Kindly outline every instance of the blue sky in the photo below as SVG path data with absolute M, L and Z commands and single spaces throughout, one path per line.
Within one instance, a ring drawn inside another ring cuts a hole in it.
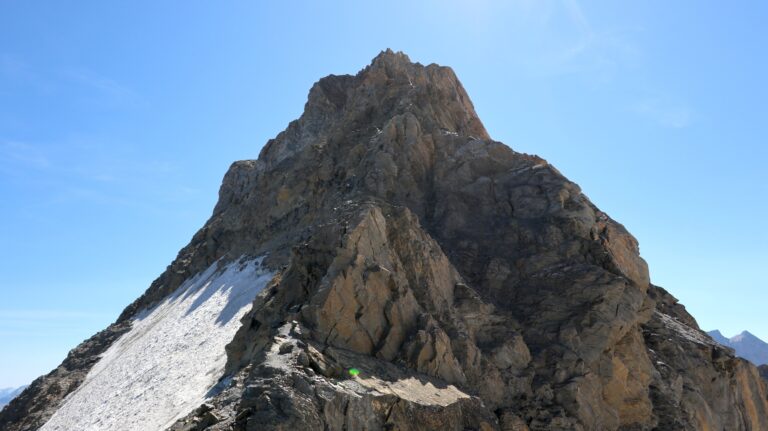
M 9 1 L 0 3 L 0 374 L 0 387 L 23 384 L 55 367 L 73 346 L 108 324 L 159 275 L 212 212 L 221 178 L 232 161 L 256 157 L 262 145 L 301 113 L 310 84 L 326 74 L 356 73 L 385 47 L 404 51 L 415 61 L 453 66 L 492 136 L 517 150 L 543 156 L 579 185 L 595 203 L 625 225 L 638 238 L 653 281 L 679 297 L 705 329 L 719 328 L 728 336 L 746 329 L 767 340 L 766 299 L 768 180 L 766 54 L 768 2 L 619 2 L 458 0 L 371 2 L 357 0 L 334 2 L 193 2 Z

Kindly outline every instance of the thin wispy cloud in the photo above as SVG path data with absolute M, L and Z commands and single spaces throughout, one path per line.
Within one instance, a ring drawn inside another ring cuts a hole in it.
M 88 311 L 52 309 L 0 309 L 0 324 L 6 320 L 32 320 L 36 321 L 47 320 L 68 320 L 89 319 L 93 318 L 100 319 L 108 316 L 104 313 Z
M 117 207 L 139 209 L 146 211 L 156 211 L 157 207 L 148 201 L 118 193 L 111 189 L 103 190 L 93 187 L 67 187 L 58 190 L 43 202 L 47 205 L 63 205 L 84 202 L 106 207 Z
M 592 80 L 606 80 L 611 78 L 619 68 L 633 66 L 637 57 L 637 50 L 623 33 L 629 29 L 612 29 L 596 28 L 579 2 L 575 0 L 544 0 L 542 1 L 523 1 L 515 2 L 520 14 L 526 18 L 522 26 L 535 47 L 521 60 L 531 74 L 547 77 L 561 75 L 580 74 Z
M 23 197 L 24 206 L 12 205 L 8 210 L 15 217 L 47 223 L 46 215 L 59 208 L 90 207 L 121 209 L 132 213 L 151 214 L 158 216 L 176 215 L 182 217 L 190 216 L 178 205 L 191 202 L 199 198 L 201 191 L 178 181 L 177 175 L 180 169 L 174 162 L 162 160 L 144 160 L 130 150 L 129 146 L 111 145 L 108 139 L 98 142 L 91 138 L 86 139 L 66 139 L 57 143 L 34 144 L 15 141 L 0 140 L 0 184 L 20 193 Z
M 26 61 L 27 60 L 7 53 L 0 53 L 0 94 L 17 92 L 19 88 L 25 88 L 25 91 L 52 96 L 62 97 L 69 103 L 85 103 L 103 108 L 130 108 L 138 106 L 142 101 L 141 95 L 131 87 L 114 78 L 91 68 L 79 65 L 48 65 Z
M 64 75 L 69 81 L 81 86 L 85 87 L 96 93 L 96 95 L 113 104 L 126 105 L 136 105 L 140 100 L 139 94 L 127 86 L 113 79 L 86 68 L 72 68 L 64 71 Z
M 15 57 L 8 54 L 0 54 L 0 73 L 4 76 L 14 77 L 15 76 L 23 76 L 26 72 L 28 67 L 26 63 Z
M 4 165 L 8 166 L 13 165 L 25 168 L 42 169 L 50 168 L 52 164 L 48 156 L 38 147 L 23 142 L 13 141 L 0 141 L 0 165 Z
M 78 310 L 50 309 L 0 309 L 0 337 L 14 338 L 25 337 L 49 337 L 53 334 L 61 336 L 67 336 L 81 333 L 84 326 L 95 322 L 100 323 L 112 321 L 116 316 L 101 312 Z
M 0 140 L 0 176 L 12 178 L 28 184 L 43 184 L 50 195 L 60 191 L 59 198 L 93 199 L 103 203 L 125 203 L 129 201 L 113 195 L 120 190 L 119 186 L 130 186 L 145 185 L 154 189 L 158 178 L 168 178 L 178 172 L 179 168 L 174 162 L 163 160 L 143 160 L 125 143 L 117 144 L 107 138 L 87 137 L 80 136 L 67 138 L 57 142 L 30 143 L 13 140 Z M 109 190 L 103 190 L 104 184 L 110 184 Z
M 640 101 L 630 107 L 631 111 L 654 122 L 660 126 L 670 128 L 679 129 L 687 127 L 693 122 L 693 112 L 691 108 L 683 103 L 674 103 L 658 98 L 653 98 Z

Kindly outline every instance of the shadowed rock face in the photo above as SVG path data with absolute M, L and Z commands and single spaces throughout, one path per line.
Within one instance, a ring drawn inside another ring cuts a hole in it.
M 649 283 L 648 269 L 631 234 L 587 200 L 580 190 L 543 159 L 517 152 L 489 138 L 460 82 L 449 68 L 413 63 L 404 54 L 385 51 L 356 76 L 328 76 L 312 86 L 303 115 L 264 147 L 258 160 L 235 162 L 226 174 L 213 216 L 141 298 L 125 310 L 113 332 L 129 324 L 132 315 L 160 300 L 215 261 L 267 254 L 266 264 L 279 273 L 257 299 L 228 348 L 228 383 L 208 403 L 177 422 L 172 429 L 318 429 L 646 430 L 657 429 L 768 430 L 767 392 L 756 368 L 710 340 L 671 295 Z M 53 395 L 42 396 L 43 387 L 59 385 L 67 378 L 66 370 L 39 381 L 0 415 L 0 425 L 11 431 L 44 422 L 78 381 Z M 79 359 L 94 362 L 99 351 L 72 351 Z M 352 378 L 346 371 L 353 366 L 361 372 Z M 96 338 L 108 346 L 114 337 Z

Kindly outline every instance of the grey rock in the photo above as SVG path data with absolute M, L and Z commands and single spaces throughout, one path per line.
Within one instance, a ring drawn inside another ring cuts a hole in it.
M 150 288 L 121 314 L 116 327 L 125 331 L 134 313 L 164 298 L 184 281 L 216 261 L 268 254 L 264 263 L 278 273 L 256 300 L 226 351 L 229 385 L 210 399 L 211 410 L 191 412 L 171 429 L 252 430 L 422 429 L 535 430 L 768 429 L 767 389 L 756 368 L 711 340 L 673 297 L 649 282 L 648 267 L 640 256 L 638 244 L 625 228 L 591 203 L 580 189 L 541 157 L 519 153 L 490 138 L 451 68 L 413 63 L 404 54 L 385 51 L 357 75 L 324 77 L 312 87 L 303 115 L 264 147 L 258 159 L 235 162 L 225 176 L 212 217 Z M 22 423 L 41 424 L 68 392 L 45 398 L 38 390 L 23 393 L 12 417 L 0 412 L 0 425 L 11 431 L 24 429 Z M 76 353 L 77 360 L 94 363 L 98 349 Z M 113 338 L 100 337 L 102 351 Z M 73 374 L 82 377 L 88 365 Z M 69 377 L 65 369 L 56 381 Z

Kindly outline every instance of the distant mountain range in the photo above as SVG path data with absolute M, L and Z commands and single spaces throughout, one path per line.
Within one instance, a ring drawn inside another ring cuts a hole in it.
M 708 333 L 714 340 L 723 345 L 734 349 L 737 355 L 752 362 L 757 365 L 768 364 L 768 344 L 748 331 L 744 331 L 730 338 L 726 338 L 719 330 L 708 331 Z
M 26 385 L 16 388 L 8 388 L 0 389 L 0 409 L 6 405 L 14 398 L 22 392 L 27 386 Z

